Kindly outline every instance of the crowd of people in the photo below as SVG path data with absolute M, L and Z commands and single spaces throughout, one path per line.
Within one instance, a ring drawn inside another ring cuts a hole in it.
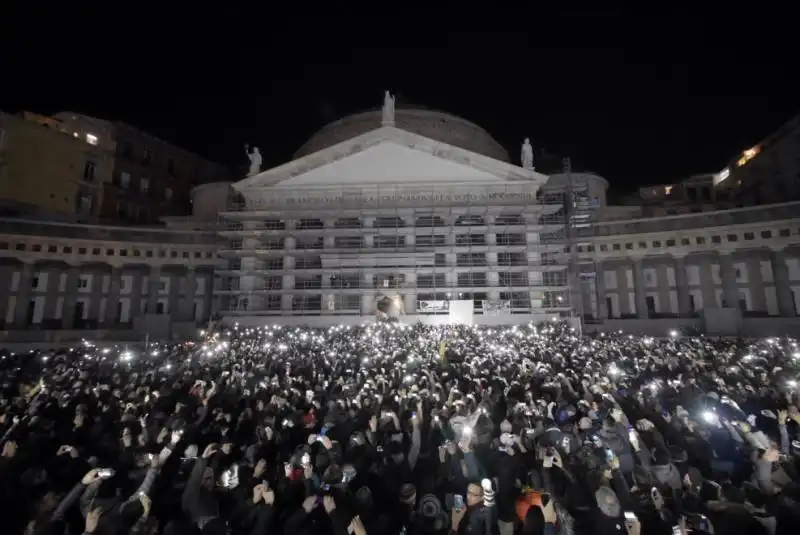
M 73 349 L 0 354 L 0 397 L 2 534 L 324 534 L 349 535 L 476 534 L 767 534 L 800 533 L 800 490 L 798 475 L 800 416 L 797 383 L 800 349 L 793 339 L 740 340 L 682 336 L 674 332 L 658 339 L 615 333 L 582 338 L 565 322 L 507 327 L 429 326 L 386 323 L 318 329 L 270 326 L 261 328 L 225 327 L 180 344 L 153 344 L 145 349 L 97 346 L 88 341 Z

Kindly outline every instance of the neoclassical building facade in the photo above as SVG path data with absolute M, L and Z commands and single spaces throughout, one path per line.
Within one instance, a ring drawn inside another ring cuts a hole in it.
M 800 202 L 788 202 L 716 210 L 713 203 L 656 210 L 657 205 L 608 205 L 608 181 L 592 173 L 568 172 L 544 175 L 531 166 L 518 166 L 488 133 L 464 119 L 430 110 L 398 109 L 389 125 L 382 110 L 349 116 L 320 130 L 283 166 L 253 172 L 237 183 L 209 183 L 192 191 L 192 216 L 165 218 L 163 227 L 121 227 L 0 219 L 0 342 L 96 339 L 132 341 L 188 337 L 212 320 L 257 325 L 273 323 L 308 325 L 354 324 L 392 315 L 405 322 L 506 324 L 561 318 L 579 320 L 584 332 L 621 330 L 659 336 L 684 327 L 719 335 L 765 336 L 800 333 Z

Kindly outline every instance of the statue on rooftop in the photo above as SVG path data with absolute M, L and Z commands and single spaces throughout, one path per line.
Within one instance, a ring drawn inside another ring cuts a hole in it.
M 395 123 L 395 97 L 386 89 L 384 97 L 384 101 L 382 111 L 382 118 L 381 122 L 382 126 L 393 126 Z
M 521 154 L 521 166 L 525 169 L 534 170 L 534 164 L 533 149 L 530 143 L 529 138 L 526 137 L 522 145 Z
M 258 148 L 259 147 L 253 147 L 251 152 L 248 144 L 245 144 L 245 150 L 250 163 L 248 172 L 247 176 L 251 176 L 257 174 L 261 172 L 262 157 Z

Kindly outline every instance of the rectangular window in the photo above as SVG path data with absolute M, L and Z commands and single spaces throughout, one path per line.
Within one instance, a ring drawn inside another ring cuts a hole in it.
M 94 181 L 95 178 L 96 164 L 93 160 L 87 160 L 84 165 L 83 174 L 83 179 L 90 182 Z

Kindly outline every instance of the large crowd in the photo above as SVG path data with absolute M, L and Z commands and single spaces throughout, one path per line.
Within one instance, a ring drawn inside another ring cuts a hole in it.
M 225 327 L 180 344 L 151 344 L 148 348 L 104 347 L 86 341 L 80 348 L 0 354 L 0 431 L 2 435 L 0 534 L 334 534 L 338 535 L 493 534 L 800 534 L 800 487 L 798 481 L 800 415 L 797 385 L 800 349 L 794 339 L 717 339 L 668 333 L 661 339 L 616 333 L 581 338 L 566 322 L 508 327 L 430 326 L 383 323 L 315 329 L 291 327 Z

